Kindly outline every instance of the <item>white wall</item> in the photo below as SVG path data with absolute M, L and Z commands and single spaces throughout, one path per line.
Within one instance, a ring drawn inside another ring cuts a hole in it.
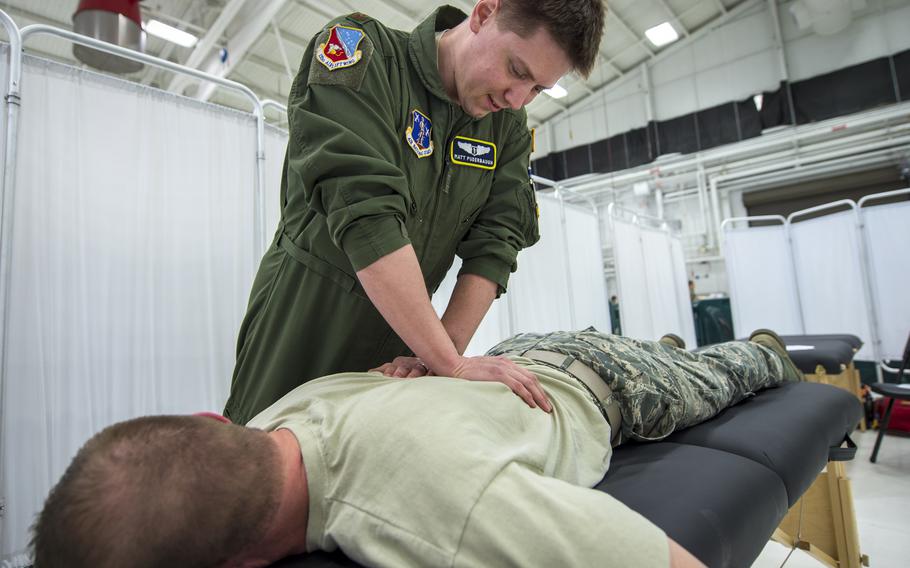
M 646 64 L 651 84 L 654 120 L 662 121 L 777 88 L 783 76 L 774 40 L 773 22 L 767 1 L 757 0 L 735 17 L 688 42 L 682 41 Z M 907 30 L 910 19 L 910 0 L 867 0 L 867 8 L 854 13 L 853 21 L 846 29 L 832 36 L 819 36 L 808 30 L 799 30 L 790 11 L 791 2 L 780 3 L 779 10 L 786 59 L 791 81 L 798 81 L 910 49 L 910 35 Z M 597 141 L 648 124 L 646 83 L 641 66 L 576 106 L 568 113 L 540 126 L 534 159 L 572 147 Z

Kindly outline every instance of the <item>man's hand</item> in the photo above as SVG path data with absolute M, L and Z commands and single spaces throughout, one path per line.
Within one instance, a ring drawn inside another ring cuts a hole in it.
M 370 370 L 370 372 L 377 371 L 382 373 L 383 375 L 391 377 L 410 378 L 425 376 L 429 374 L 429 369 L 419 358 L 398 356 L 392 362 L 384 364 L 376 368 Z
M 478 356 L 476 357 L 462 357 L 460 362 L 448 373 L 437 373 L 468 380 L 500 382 L 506 385 L 532 408 L 539 407 L 547 412 L 552 412 L 552 406 L 536 375 L 502 356 Z

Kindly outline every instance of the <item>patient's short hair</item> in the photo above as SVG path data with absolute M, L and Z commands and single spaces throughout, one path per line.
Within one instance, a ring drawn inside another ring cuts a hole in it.
M 278 504 L 281 487 L 278 449 L 265 432 L 194 416 L 161 416 L 136 419 L 110 426 L 85 443 L 49 496 L 34 526 L 32 542 L 36 567 L 116 567 L 211 566 L 224 563 L 261 538 Z

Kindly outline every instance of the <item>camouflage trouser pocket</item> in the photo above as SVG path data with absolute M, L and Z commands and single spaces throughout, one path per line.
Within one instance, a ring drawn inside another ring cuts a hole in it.
M 640 441 L 657 441 L 665 438 L 675 431 L 680 418 L 679 413 L 684 411 L 684 407 L 674 400 L 670 394 L 652 384 L 640 373 L 620 379 L 622 394 L 620 404 L 623 415 L 623 439 L 632 439 Z

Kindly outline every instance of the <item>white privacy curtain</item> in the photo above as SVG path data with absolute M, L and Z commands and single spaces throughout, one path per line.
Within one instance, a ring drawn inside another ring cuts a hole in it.
M 875 301 L 881 351 L 880 356 L 885 359 L 901 360 L 910 326 L 910 251 L 910 202 L 870 206 L 859 209 L 864 218 L 864 228 L 869 261 L 870 274 Z
M 280 186 L 288 137 L 288 132 L 268 124 L 265 127 L 265 146 L 266 160 L 264 193 L 265 199 L 265 237 L 264 241 L 266 248 L 271 243 L 280 220 Z
M 842 333 L 854 334 L 863 339 L 864 345 L 855 357 L 860 360 L 874 360 L 868 305 L 864 290 L 862 259 L 855 212 L 851 210 L 818 218 L 790 223 L 793 255 L 804 322 L 804 333 L 811 334 Z
M 511 275 L 508 293 L 495 301 L 466 350 L 465 355 L 481 355 L 494 345 L 516 333 L 581 329 L 593 325 L 605 333 L 610 331 L 598 222 L 595 212 L 565 204 L 566 224 L 564 228 L 559 201 L 550 195 L 538 192 L 537 199 L 540 210 L 540 242 L 520 252 L 518 259 L 518 271 Z M 433 304 L 439 314 L 443 313 L 451 295 L 461 263 L 458 258 L 433 297 Z
M 696 345 L 695 332 L 682 247 L 680 241 L 666 230 L 642 226 L 617 218 L 612 219 L 620 311 L 623 335 L 639 339 L 655 340 L 667 333 L 675 333 L 684 339 L 688 345 Z
M 729 281 L 734 328 L 738 337 L 744 337 L 757 328 L 770 328 L 782 334 L 800 334 L 804 333 L 800 313 L 799 300 L 785 225 L 735 229 L 726 229 L 724 244 L 724 254 Z
M 608 302 L 602 252 L 602 240 L 600 236 L 600 223 L 598 217 L 593 211 L 566 204 L 565 209 L 567 249 L 575 320 L 572 327 L 576 329 L 584 329 L 591 326 L 606 333 L 611 332 Z
M 235 339 L 260 251 L 254 251 L 255 122 L 250 115 L 213 107 L 114 79 L 26 57 L 23 68 L 21 117 L 13 226 L 9 327 L 5 395 L 2 400 L 3 496 L 5 503 L 0 557 L 18 553 L 28 544 L 27 530 L 46 495 L 82 443 L 95 432 L 116 421 L 141 415 L 223 409 L 233 368 Z

